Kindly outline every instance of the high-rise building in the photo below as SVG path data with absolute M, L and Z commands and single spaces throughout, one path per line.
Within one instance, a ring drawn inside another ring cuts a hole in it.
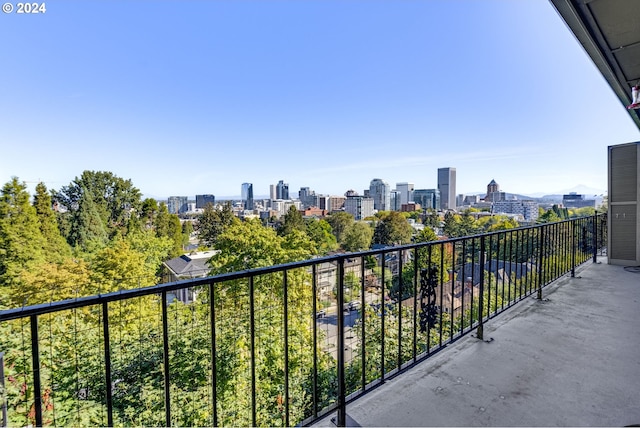
M 188 200 L 188 196 L 169 196 L 167 203 L 167 208 L 170 214 L 178 214 L 183 213 L 188 211 L 188 206 L 187 204 Z
M 276 185 L 271 184 L 270 187 L 270 200 L 276 200 L 277 198 Z
M 241 189 L 241 198 L 244 204 L 244 209 L 249 210 L 253 210 L 254 208 L 253 191 L 253 187 L 252 183 L 243 183 Z
M 441 203 L 441 210 L 456 210 L 456 168 L 447 167 L 447 168 L 438 168 L 438 182 L 437 186 L 440 193 Z
M 215 196 L 210 194 L 206 194 L 202 195 L 196 195 L 196 207 L 197 209 L 201 209 L 205 208 L 206 205 L 210 203 L 210 204 L 215 205 Z
M 436 189 L 415 189 L 413 196 L 413 201 L 421 205 L 421 209 L 427 209 L 440 210 L 440 192 Z
M 276 186 L 276 199 L 288 200 L 290 199 L 289 194 L 289 185 L 288 183 L 284 183 L 281 179 Z
M 396 183 L 396 190 L 400 197 L 399 205 L 401 206 L 408 203 L 413 201 L 414 184 L 412 183 L 402 182 L 404 183 Z
M 310 188 L 308 187 L 301 187 L 298 196 L 298 198 L 304 207 L 308 207 L 315 206 L 316 204 L 316 196 L 314 191 L 310 190 Z
M 347 196 L 344 205 L 344 210 L 354 216 L 355 220 L 361 220 L 365 218 L 373 215 L 374 209 L 374 200 L 371 198 L 367 198 L 363 196 L 354 195 L 352 196 Z
M 400 211 L 401 206 L 400 201 L 401 199 L 398 191 L 394 189 L 394 190 L 390 191 L 390 201 L 389 210 L 396 211 Z
M 389 184 L 380 179 L 376 178 L 370 182 L 369 192 L 369 196 L 374 200 L 374 209 L 381 211 L 390 210 L 390 188 Z

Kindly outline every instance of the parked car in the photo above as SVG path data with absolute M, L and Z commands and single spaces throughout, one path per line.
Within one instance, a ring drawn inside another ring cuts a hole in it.
M 361 302 L 359 301 L 352 301 L 347 304 L 347 308 L 350 312 L 351 311 L 359 310 L 361 306 Z
M 316 312 L 316 318 L 324 318 L 326 315 L 326 310 L 323 309 Z

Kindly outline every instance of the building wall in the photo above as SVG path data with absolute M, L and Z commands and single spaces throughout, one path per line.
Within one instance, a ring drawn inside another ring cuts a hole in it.
M 591 207 L 596 208 L 596 199 L 586 199 L 584 195 L 573 193 L 569 194 L 563 195 L 563 206 L 567 208 L 576 208 Z
M 361 220 L 365 218 L 373 215 L 374 211 L 374 202 L 372 198 L 366 198 L 362 196 L 350 196 L 345 199 L 344 205 L 344 210 L 354 216 L 355 220 Z
M 493 213 L 517 214 L 522 215 L 525 221 L 535 221 L 538 217 L 538 205 L 535 201 L 513 200 L 497 201 L 493 205 Z
M 456 168 L 447 167 L 447 168 L 438 168 L 438 190 L 440 191 L 441 205 L 442 210 L 452 209 L 452 210 L 456 209 Z
M 188 200 L 188 196 L 170 196 L 167 201 L 167 206 L 169 213 L 174 214 L 178 214 L 183 213 L 188 211 L 188 205 L 187 207 Z
M 400 199 L 397 203 L 400 207 L 404 204 L 406 204 L 413 201 L 414 184 L 412 183 L 402 182 L 404 183 L 396 183 L 396 190 L 400 198 Z
M 254 210 L 253 187 L 252 183 L 243 183 L 241 189 L 241 197 L 244 204 L 244 208 L 247 210 Z
M 203 209 L 209 203 L 210 203 L 215 206 L 215 196 L 211 194 L 206 194 L 202 195 L 196 195 L 196 208 L 199 209 Z
M 281 199 L 286 200 L 290 199 L 289 194 L 289 185 L 288 183 L 284 183 L 281 179 L 276 186 L 276 199 Z
M 373 198 L 374 202 L 374 207 L 376 210 L 383 211 L 390 209 L 390 188 L 389 184 L 380 179 L 375 178 L 371 181 L 369 189 L 369 197 Z

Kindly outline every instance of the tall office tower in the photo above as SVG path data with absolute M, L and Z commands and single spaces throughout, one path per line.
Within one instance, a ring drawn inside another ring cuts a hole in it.
M 400 211 L 400 207 L 401 207 L 400 201 L 401 199 L 398 191 L 397 190 L 394 190 L 390 191 L 390 201 L 389 210 L 396 211 Z
M 413 202 L 420 204 L 422 209 L 427 209 L 440 210 L 440 192 L 436 189 L 416 189 L 414 191 L 414 195 Z
M 271 184 L 270 187 L 270 200 L 276 200 L 277 198 L 276 185 Z
M 210 204 L 215 205 L 215 196 L 210 194 L 206 194 L 202 195 L 196 195 L 196 207 L 197 209 L 201 209 L 205 208 L 206 205 L 210 203 Z
M 316 196 L 314 191 L 311 191 L 309 187 L 301 187 L 300 189 L 298 198 L 304 207 L 308 207 L 315 206 L 316 204 Z
M 253 187 L 252 183 L 243 183 L 241 189 L 241 198 L 244 204 L 244 208 L 247 210 L 253 210 L 254 208 L 253 191 Z
M 390 210 L 390 188 L 389 184 L 380 179 L 376 178 L 370 182 L 369 192 L 369 196 L 374 200 L 374 209 L 381 211 Z
M 440 193 L 441 203 L 441 210 L 456 210 L 456 169 L 449 167 L 447 168 L 438 168 L 438 182 L 437 186 Z
M 189 198 L 186 196 L 169 196 L 167 203 L 167 208 L 170 214 L 178 214 L 186 212 L 188 209 L 187 203 Z
M 288 183 L 284 183 L 281 179 L 276 186 L 276 199 L 289 200 L 289 187 Z
M 396 190 L 399 194 L 400 197 L 399 206 L 406 204 L 413 201 L 413 197 L 414 185 L 413 183 L 408 183 L 405 182 L 401 183 L 396 183 Z

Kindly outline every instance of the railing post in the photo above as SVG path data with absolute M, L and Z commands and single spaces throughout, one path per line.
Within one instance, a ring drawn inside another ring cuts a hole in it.
M 42 411 L 41 381 L 40 376 L 39 342 L 38 333 L 38 320 L 37 315 L 31 315 L 30 318 L 31 333 L 32 355 L 33 374 L 34 382 L 34 400 L 35 420 L 36 426 L 41 427 L 43 426 Z
M 217 399 L 217 350 L 215 312 L 215 297 L 214 282 L 209 282 L 209 309 L 211 320 L 211 330 L 210 334 L 211 338 L 211 353 L 212 391 L 213 417 L 213 426 L 218 426 Z
M 283 293 L 284 315 L 283 319 L 284 329 L 284 361 L 285 403 L 285 426 L 290 426 L 290 408 L 289 401 L 290 397 L 289 384 L 289 339 L 288 316 L 288 280 L 287 269 L 283 273 Z
M 539 249 L 538 272 L 538 276 L 537 299 L 542 301 L 542 292 L 543 280 L 544 282 L 543 276 L 545 272 L 544 269 L 544 251 L 546 226 L 544 225 L 540 227 L 539 236 L 539 245 L 540 251 Z
M 479 269 L 480 273 L 479 284 L 478 311 L 478 317 L 477 338 L 483 341 L 483 309 L 484 305 L 483 301 L 484 287 L 484 276 L 485 254 L 485 236 L 483 235 L 480 239 L 480 250 Z M 472 274 L 473 277 L 473 271 Z
M 343 427 L 346 426 L 346 396 L 345 373 L 345 364 L 344 347 L 345 343 L 344 332 L 344 258 L 340 258 L 338 264 L 337 317 L 337 340 L 338 398 L 337 426 Z
M 597 223 L 598 218 L 597 213 L 597 212 L 594 214 L 593 221 L 593 263 L 597 263 L 597 255 L 598 239 L 598 235 L 597 230 L 598 232 Z
M 250 317 L 250 353 L 251 375 L 251 410 L 252 426 L 257 426 L 256 399 L 256 357 L 255 334 L 255 293 L 254 276 L 252 275 L 249 279 L 249 295 Z
M 571 241 L 571 277 L 573 278 L 575 277 L 576 257 L 576 221 L 572 219 L 571 225 L 572 223 L 572 229 L 571 227 L 572 232 Z
M 167 292 L 163 291 L 161 294 L 162 298 L 161 305 L 162 303 L 162 317 L 163 339 L 163 351 L 164 379 L 165 423 L 167 427 L 171 426 L 170 392 L 170 368 L 169 349 L 168 326 L 167 296 Z
M 107 414 L 107 427 L 113 427 L 113 413 L 112 390 L 111 360 L 109 325 L 108 302 L 104 301 L 102 305 L 103 317 L 103 333 L 104 347 L 105 369 L 105 382 Z
M 1 397 L 3 398 L 0 404 L 1 413 L 0 413 L 2 420 L 0 423 L 0 427 L 5 427 L 8 425 L 7 416 L 7 400 L 5 397 L 4 367 L 4 352 L 0 352 L 0 389 L 2 393 Z
M 402 261 L 402 249 L 398 253 L 398 285 L 399 283 L 398 292 L 398 341 L 397 370 L 400 371 L 402 363 L 402 295 L 403 291 L 402 274 L 402 270 L 403 266 Z
M 317 266 L 315 263 L 312 267 L 312 316 L 313 321 L 312 325 L 313 345 L 313 371 L 312 384 L 313 416 L 316 419 L 318 415 L 318 356 L 317 352 L 318 344 L 317 339 L 318 335 L 317 326 L 317 272 Z

